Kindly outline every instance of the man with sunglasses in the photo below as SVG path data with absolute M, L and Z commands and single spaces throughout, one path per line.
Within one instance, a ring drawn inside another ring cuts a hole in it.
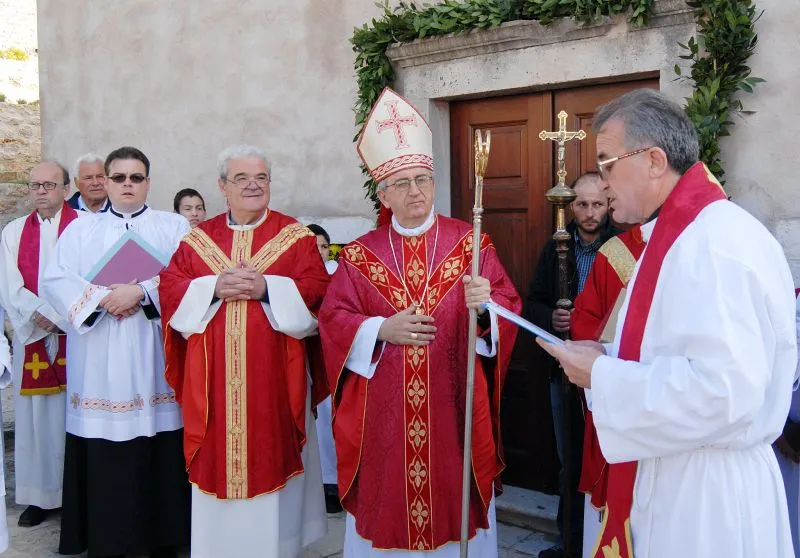
M 0 283 L 0 297 L 14 329 L 13 344 L 14 375 L 16 502 L 27 506 L 17 522 L 24 528 L 40 524 L 52 509 L 61 508 L 64 455 L 66 359 L 65 319 L 40 295 L 40 284 L 42 275 L 53 254 L 58 237 L 79 214 L 64 202 L 69 189 L 68 172 L 56 162 L 42 162 L 31 171 L 28 189 L 34 208 L 33 213 L 10 222 L 3 230 L 1 251 L 3 279 Z
M 174 393 L 165 382 L 158 277 L 133 277 L 126 284 L 96 285 L 85 279 L 111 255 L 120 238 L 134 238 L 164 259 L 168 258 L 191 228 L 182 215 L 150 209 L 146 202 L 150 187 L 150 161 L 139 149 L 124 146 L 111 152 L 105 160 L 110 206 L 108 211 L 78 221 L 62 235 L 43 281 L 44 297 L 68 322 L 67 409 L 63 512 L 59 553 L 78 554 L 88 550 L 90 556 L 123 556 L 149 552 L 150 557 L 172 557 L 189 542 L 189 486 L 182 459 L 182 419 Z M 135 274 L 135 269 L 122 270 Z
M 218 163 L 218 187 L 228 203 L 228 212 L 197 225 L 181 244 L 161 278 L 160 289 L 165 321 L 166 375 L 182 406 L 185 426 L 185 457 L 192 488 L 192 558 L 244 557 L 296 558 L 303 547 L 324 535 L 327 530 L 319 452 L 311 409 L 328 394 L 321 370 L 310 360 L 309 345 L 317 331 L 316 315 L 330 279 L 320 257 L 314 233 L 293 218 L 270 209 L 272 168 L 263 152 L 254 146 L 236 145 L 221 152 Z
M 517 313 L 521 302 L 487 235 L 480 239 L 480 277 L 470 277 L 473 229 L 469 224 L 435 213 L 431 131 L 419 111 L 388 87 L 375 103 L 358 145 L 359 155 L 379 185 L 378 198 L 391 213 L 391 221 L 345 247 L 320 314 L 320 330 L 331 390 L 340 497 L 347 513 L 344 552 L 346 558 L 411 557 L 449 558 L 459 556 L 467 358 L 476 358 L 472 453 L 472 488 L 469 505 L 469 556 L 492 558 L 498 556 L 494 498 L 504 466 L 499 435 L 499 401 L 517 327 L 492 315 L 480 305 L 490 298 Z M 468 310 L 479 309 L 479 355 L 468 355 Z
M 797 361 L 794 284 L 782 247 L 760 222 L 728 199 L 717 180 L 699 159 L 699 142 L 694 126 L 682 108 L 659 92 L 643 89 L 624 94 L 595 113 L 598 161 L 617 221 L 640 223 L 645 247 L 629 282 L 613 342 L 605 345 L 590 341 L 568 343 L 565 348 L 539 343 L 561 362 L 570 381 L 585 389 L 601 451 L 608 463 L 607 496 L 603 528 L 592 556 L 631 558 L 703 557 L 794 556 L 785 497 L 779 468 L 770 444 L 780 435 L 789 409 Z

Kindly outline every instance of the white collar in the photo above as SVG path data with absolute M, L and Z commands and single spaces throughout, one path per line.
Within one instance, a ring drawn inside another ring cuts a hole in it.
M 141 215 L 146 211 L 148 207 L 146 204 L 134 211 L 129 213 L 122 212 L 118 210 L 111 204 L 109 207 L 109 213 L 117 217 L 125 219 L 131 219 L 137 217 Z
M 49 223 L 58 223 L 60 220 L 60 216 L 62 212 L 62 209 L 60 209 L 50 218 L 44 218 L 37 212 L 37 217 L 40 224 Z
M 417 227 L 410 229 L 400 225 L 395 215 L 392 215 L 392 226 L 396 232 L 402 236 L 411 237 L 422 235 L 430 229 L 434 223 L 435 219 L 435 213 L 432 209 L 431 212 L 424 222 Z
M 641 226 L 642 239 L 645 243 L 649 242 L 650 237 L 651 237 L 657 222 L 657 218 L 656 218 L 642 225 Z
M 236 224 L 233 220 L 230 210 L 227 213 L 227 223 L 230 229 L 235 230 L 241 231 L 245 231 L 253 229 L 257 227 L 263 223 L 270 214 L 269 208 L 267 208 L 262 216 L 255 223 L 243 225 Z

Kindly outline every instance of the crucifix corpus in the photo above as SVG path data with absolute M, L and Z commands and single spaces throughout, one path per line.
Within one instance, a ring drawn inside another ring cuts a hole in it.
M 558 257 L 559 297 L 556 308 L 568 310 L 572 309 L 568 284 L 567 255 L 569 248 L 570 235 L 566 228 L 566 208 L 576 197 L 575 191 L 566 186 L 566 163 L 565 159 L 566 143 L 574 139 L 581 140 L 586 138 L 585 130 L 567 131 L 567 122 L 568 114 L 563 110 L 558 113 L 559 128 L 556 132 L 540 131 L 539 138 L 543 141 L 551 140 L 556 142 L 557 148 L 558 183 L 545 193 L 545 197 L 556 209 L 556 230 L 553 237 L 556 243 L 556 250 Z M 573 501 L 573 492 L 570 488 L 572 481 L 571 469 L 573 457 L 570 450 L 571 428 L 570 421 L 574 392 L 568 379 L 564 375 L 561 386 L 563 413 L 562 430 L 564 443 L 563 450 L 562 476 L 564 489 L 561 498 L 563 499 L 562 530 L 564 553 L 565 558 L 578 558 L 573 544 L 571 519 L 574 506 L 580 503 Z M 566 333 L 561 336 L 567 338 Z

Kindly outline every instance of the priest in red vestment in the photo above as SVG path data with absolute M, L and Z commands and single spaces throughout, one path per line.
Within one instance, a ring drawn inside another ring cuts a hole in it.
M 477 358 L 472 461 L 473 478 L 469 521 L 470 555 L 490 558 L 498 554 L 493 498 L 504 466 L 499 421 L 500 395 L 517 329 L 480 308 L 478 355 L 468 355 L 468 306 L 477 307 L 490 298 L 517 313 L 522 304 L 487 235 L 481 238 L 480 277 L 471 278 L 472 226 L 433 212 L 434 187 L 430 130 L 419 112 L 393 91 L 386 88 L 370 114 L 357 149 L 379 186 L 378 198 L 394 214 L 390 221 L 345 247 L 320 314 L 320 330 L 333 400 L 333 428 L 337 452 L 339 492 L 347 514 L 344 557 L 419 556 L 435 558 L 457 556 L 461 517 L 461 491 L 467 358 Z
M 625 298 L 626 288 L 636 264 L 644 249 L 640 226 L 636 226 L 612 238 L 602 245 L 595 259 L 583 290 L 576 298 L 570 324 L 570 335 L 573 340 L 589 340 L 607 343 L 613 341 L 619 311 Z M 583 452 L 579 490 L 587 495 L 586 511 L 584 515 L 584 555 L 588 556 L 595 543 L 601 527 L 601 510 L 605 508 L 608 464 L 602 454 L 590 409 L 585 409 L 585 422 Z
M 184 239 L 161 278 L 160 290 L 163 312 L 167 365 L 166 376 L 182 406 L 185 429 L 184 451 L 192 489 L 192 557 L 251 556 L 296 557 L 302 547 L 326 533 L 326 521 L 317 443 L 310 411 L 311 390 L 305 338 L 316 333 L 316 314 L 330 279 L 319 256 L 314 233 L 294 219 L 270 209 L 270 170 L 263 152 L 251 146 L 233 146 L 220 155 L 218 184 L 228 203 L 229 211 L 199 225 Z

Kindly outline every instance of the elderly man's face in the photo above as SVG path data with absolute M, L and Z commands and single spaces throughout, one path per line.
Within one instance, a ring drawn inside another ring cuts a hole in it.
M 226 198 L 232 213 L 245 212 L 249 213 L 266 211 L 270 200 L 270 180 L 269 171 L 261 157 L 247 157 L 239 159 L 233 159 L 229 161 L 227 177 L 218 181 L 219 186 Z
M 74 178 L 76 187 L 86 202 L 91 203 L 101 202 L 105 200 L 107 196 L 106 185 L 106 178 L 103 163 L 99 162 L 81 163 L 77 169 L 78 175 Z
M 108 186 L 108 195 L 115 209 L 124 213 L 131 213 L 140 209 L 144 206 L 150 189 L 150 180 L 147 176 L 144 163 L 135 159 L 115 159 L 109 163 Z
M 640 223 L 650 217 L 648 208 L 654 207 L 654 198 L 658 193 L 653 187 L 648 169 L 650 161 L 647 149 L 638 154 L 623 158 L 607 165 L 603 170 L 605 191 L 609 200 L 609 207 L 616 221 L 622 223 Z M 626 154 L 632 151 L 626 146 L 624 124 L 618 120 L 609 120 L 598 135 L 596 143 L 599 162 Z
M 379 199 L 383 205 L 391 209 L 400 224 L 408 228 L 413 228 L 422 224 L 432 210 L 434 200 L 435 186 L 432 173 L 429 169 L 420 167 L 408 169 L 396 172 L 386 179 L 386 189 L 378 191 Z
M 62 169 L 56 164 L 47 162 L 36 166 L 31 172 L 29 182 L 29 193 L 36 209 L 42 217 L 52 217 L 63 205 L 69 189 L 69 184 L 64 185 L 64 175 Z

